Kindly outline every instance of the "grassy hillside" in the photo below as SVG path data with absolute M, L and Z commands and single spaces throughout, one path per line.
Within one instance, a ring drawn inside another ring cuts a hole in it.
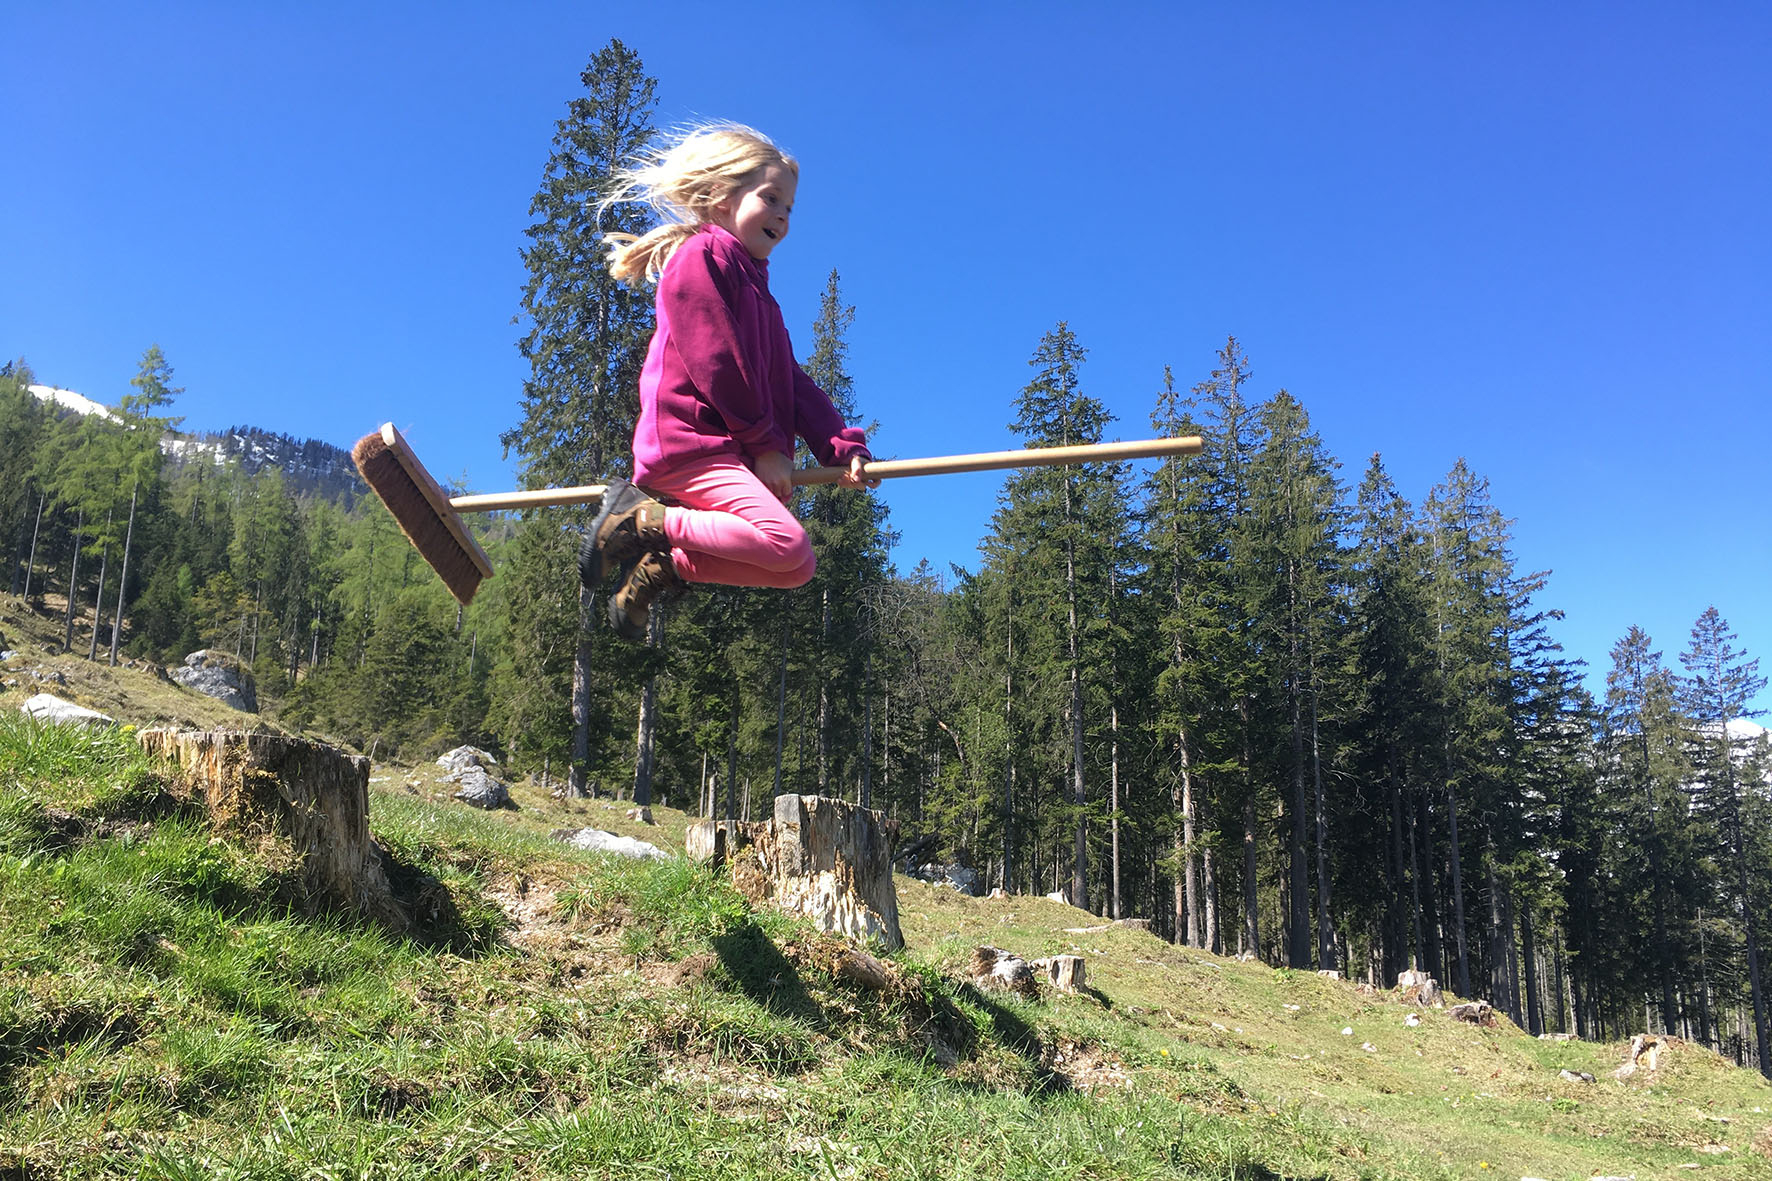
M 370 824 L 397 859 L 433 876 L 452 902 L 418 939 L 397 938 L 349 919 L 305 917 L 276 871 L 240 843 L 217 837 L 121 730 L 80 731 L 29 724 L 16 713 L 23 686 L 0 695 L 0 1177 L 490 1177 L 1143 1178 L 1764 1177 L 1772 1174 L 1772 1086 L 1701 1049 L 1675 1044 L 1655 1072 L 1614 1079 L 1626 1046 L 1532 1039 L 1505 1022 L 1481 1029 L 1345 983 L 1182 949 L 1045 899 L 978 900 L 899 878 L 906 948 L 885 994 L 855 988 L 832 973 L 834 941 L 747 903 L 724 879 L 681 862 L 635 863 L 576 852 L 549 838 L 552 829 L 595 825 L 678 850 L 689 818 L 665 808 L 644 828 L 611 801 L 555 801 L 530 783 L 513 785 L 518 810 L 485 814 L 451 801 L 435 767 L 374 769 Z M 1087 956 L 1090 992 L 1032 1002 L 975 991 L 955 974 L 981 942 L 1033 956 L 1068 951 Z M 139 671 L 108 672 L 111 688 L 82 684 L 83 701 L 130 723 L 203 717 L 156 696 L 132 705 Z

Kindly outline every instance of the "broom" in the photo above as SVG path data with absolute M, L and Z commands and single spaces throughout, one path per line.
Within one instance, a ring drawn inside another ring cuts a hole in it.
M 572 505 L 597 506 L 606 488 L 598 485 L 449 497 L 430 475 L 393 424 L 389 423 L 356 442 L 351 454 L 363 479 L 383 502 L 419 555 L 436 571 L 455 598 L 464 605 L 471 601 L 481 581 L 493 575 L 491 562 L 462 522 L 459 513 Z M 901 460 L 868 461 L 862 472 L 867 479 L 881 479 L 1196 454 L 1203 444 L 1198 435 L 1160 439 L 1053 447 Z M 796 486 L 836 484 L 848 468 L 814 467 L 793 470 L 791 478 Z

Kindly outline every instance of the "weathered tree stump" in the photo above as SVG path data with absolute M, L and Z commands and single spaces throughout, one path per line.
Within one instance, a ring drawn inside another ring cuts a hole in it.
M 225 731 L 180 731 L 159 729 L 140 732 L 137 739 L 147 752 L 177 765 L 187 785 L 205 804 L 211 825 L 244 836 L 285 842 L 298 868 L 302 890 L 311 903 L 354 909 L 403 931 L 410 919 L 394 899 L 367 821 L 369 760 L 320 743 L 279 735 Z
M 1082 956 L 1063 954 L 1034 961 L 1031 967 L 1043 973 L 1048 983 L 1059 992 L 1078 993 L 1085 988 L 1085 961 Z
M 840 800 L 817 796 L 783 795 L 776 798 L 773 821 L 754 834 L 762 864 L 769 877 L 774 904 L 785 910 L 809 918 L 823 931 L 839 933 L 855 939 L 878 939 L 888 952 L 903 947 L 891 861 L 891 828 L 881 813 Z
M 732 820 L 701 820 L 690 825 L 685 838 L 686 854 L 691 861 L 699 863 L 707 862 L 716 868 L 725 864 L 740 851 L 756 842 L 756 834 L 760 831 L 767 832 L 768 825 Z
M 1405 999 L 1414 999 L 1416 1003 L 1429 1008 L 1441 1004 L 1443 999 L 1440 987 L 1433 977 L 1424 972 L 1413 970 L 1406 970 L 1398 974 L 1397 983 L 1398 990 L 1403 993 Z

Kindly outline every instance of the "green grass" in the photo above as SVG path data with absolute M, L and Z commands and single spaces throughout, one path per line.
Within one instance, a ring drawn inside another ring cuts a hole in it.
M 0 713 L 0 1178 L 392 1178 L 1362 1178 L 1764 1176 L 1772 1091 L 1756 1076 L 1685 1047 L 1651 1080 L 1613 1081 L 1620 1047 L 1534 1040 L 1507 1026 L 1479 1031 L 1432 1012 L 1410 1029 L 1401 1005 L 1348 984 L 1174 948 L 1130 929 L 1076 932 L 1097 920 L 1045 899 L 974 900 L 900 878 L 900 905 L 910 949 L 895 958 L 902 982 L 882 997 L 833 976 L 834 942 L 773 911 L 753 909 L 723 877 L 681 862 L 632 862 L 575 852 L 547 837 L 553 827 L 623 827 L 619 805 L 555 801 L 523 788 L 518 812 L 476 813 L 415 771 L 392 776 L 372 796 L 372 827 L 395 858 L 451 901 L 432 938 L 401 938 L 345 916 L 311 918 L 290 900 L 278 870 L 208 828 L 201 813 L 170 795 L 126 731 L 45 728 Z M 1039 955 L 1070 951 L 1087 956 L 1091 993 L 1032 1002 L 977 992 L 954 974 L 979 942 Z M 661 812 L 659 829 L 624 828 L 676 848 L 686 817 Z M 1563 1066 L 1598 1075 L 1595 1085 L 1560 1082 Z

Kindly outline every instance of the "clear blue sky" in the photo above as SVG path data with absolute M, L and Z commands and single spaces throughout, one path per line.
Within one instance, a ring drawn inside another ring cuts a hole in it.
M 512 483 L 497 437 L 515 423 L 524 367 L 515 347 L 523 232 L 554 128 L 592 51 L 620 36 L 659 81 L 661 123 L 729 117 L 762 127 L 803 160 L 793 235 L 772 259 L 773 284 L 802 350 L 829 270 L 857 309 L 850 365 L 881 455 L 912 456 L 1015 446 L 1006 424 L 1038 338 L 1062 318 L 1090 352 L 1084 388 L 1116 412 L 1119 437 L 1143 437 L 1164 364 L 1191 386 L 1233 333 L 1252 357 L 1256 397 L 1285 387 L 1303 402 L 1351 485 L 1376 451 L 1415 503 L 1464 456 L 1515 524 L 1519 567 L 1553 572 L 1540 604 L 1569 613 L 1555 634 L 1598 675 L 1627 627 L 1641 624 L 1673 663 L 1699 613 L 1714 603 L 1772 673 L 1772 468 L 1772 9 L 1763 4 L 717 4 L 93 4 L 74 1 L 0 9 L 9 72 L 0 125 L 9 165 L 0 192 L 0 355 L 27 357 L 41 380 L 114 404 L 154 342 L 174 366 L 188 429 L 244 423 L 343 445 L 392 418 L 439 476 L 490 491 Z M 1000 476 L 902 480 L 883 489 L 902 537 L 896 562 L 974 565 Z

